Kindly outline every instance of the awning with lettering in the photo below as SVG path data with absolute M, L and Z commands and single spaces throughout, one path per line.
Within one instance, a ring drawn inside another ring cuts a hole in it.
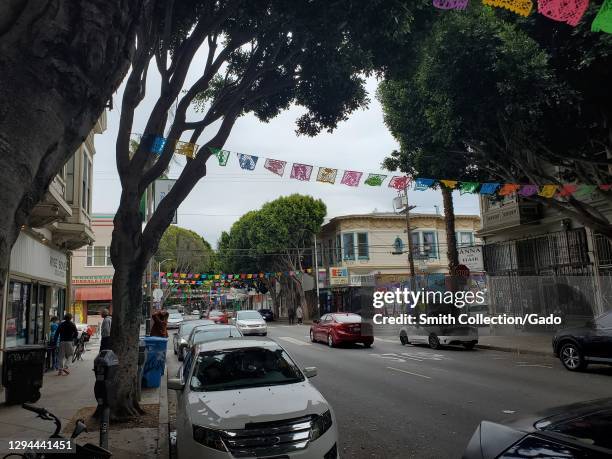
M 112 286 L 97 286 L 93 287 L 75 287 L 75 301 L 79 301 L 112 300 Z

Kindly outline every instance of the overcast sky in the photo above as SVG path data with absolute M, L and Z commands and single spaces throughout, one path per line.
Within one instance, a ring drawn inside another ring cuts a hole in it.
M 363 171 L 365 176 L 368 172 L 382 172 L 380 163 L 397 145 L 384 124 L 381 106 L 375 98 L 377 82 L 373 77 L 366 82 L 371 101 L 367 109 L 356 112 L 332 133 L 323 133 L 313 138 L 295 135 L 295 121 L 303 111 L 300 107 L 293 107 L 268 123 L 262 123 L 250 114 L 238 120 L 224 148 L 231 151 L 256 155 L 260 158 L 254 171 L 241 170 L 235 153 L 231 155 L 227 166 L 221 168 L 214 157 L 208 161 L 208 175 L 198 183 L 190 195 L 181 205 L 178 212 L 178 225 L 195 231 L 215 246 L 222 231 L 227 230 L 242 214 L 278 197 L 295 193 L 307 194 L 323 200 L 327 206 L 327 218 L 354 213 L 369 213 L 373 211 L 392 211 L 392 198 L 398 193 L 387 186 L 388 180 L 381 187 L 333 185 L 315 181 L 318 166 Z M 96 154 L 94 161 L 93 210 L 97 213 L 114 213 L 118 207 L 121 190 L 114 157 L 114 148 L 121 108 L 120 104 L 123 91 L 122 86 L 114 98 L 114 109 L 107 113 L 108 127 L 105 133 L 95 136 Z M 417 205 L 415 212 L 433 213 L 437 204 L 442 212 L 440 191 L 413 191 L 410 195 L 411 204 Z M 478 201 L 475 195 L 460 196 L 455 192 L 455 213 L 478 213 Z M 291 162 L 315 165 L 310 182 L 303 182 L 289 178 Z M 148 94 L 141 109 L 136 113 L 134 131 L 141 133 L 154 100 L 155 94 Z M 283 179 L 263 168 L 265 157 L 288 161 Z M 169 176 L 176 179 L 185 160 L 176 154 Z M 151 71 L 147 88 L 158 88 L 159 77 Z M 338 172 L 337 184 L 340 180 L 342 171 Z

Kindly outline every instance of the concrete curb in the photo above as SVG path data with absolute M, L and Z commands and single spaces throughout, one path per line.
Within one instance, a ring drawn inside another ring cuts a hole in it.
M 511 348 L 500 346 L 491 345 L 477 344 L 476 347 L 481 349 L 515 353 L 550 357 L 555 357 L 552 352 L 547 352 L 535 350 L 516 348 Z
M 168 398 L 167 379 L 168 371 L 167 367 L 160 384 L 159 401 L 158 439 L 157 450 L 157 459 L 167 459 L 170 457 L 169 442 L 169 426 L 168 403 Z

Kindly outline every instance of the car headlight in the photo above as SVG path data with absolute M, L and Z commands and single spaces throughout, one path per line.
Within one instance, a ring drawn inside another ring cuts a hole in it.
M 221 451 L 227 452 L 228 451 L 225 445 L 219 432 L 214 430 L 195 425 L 193 425 L 193 437 L 195 441 L 203 445 L 216 450 Z
M 310 437 L 311 441 L 315 440 L 321 436 L 331 427 L 333 423 L 331 414 L 330 410 L 328 410 L 321 415 L 316 416 L 312 422 Z

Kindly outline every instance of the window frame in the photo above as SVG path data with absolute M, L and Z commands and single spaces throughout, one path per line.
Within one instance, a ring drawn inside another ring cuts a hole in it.
M 356 257 L 355 233 L 351 232 L 342 233 L 342 261 L 355 261 Z M 345 243 L 350 240 L 350 247 Z
M 356 247 L 357 260 L 369 260 L 369 232 L 357 232 L 356 235 L 357 242 Z M 361 243 L 359 240 L 361 236 L 365 236 L 365 242 Z M 365 255 L 360 254 L 363 247 L 365 250 Z

